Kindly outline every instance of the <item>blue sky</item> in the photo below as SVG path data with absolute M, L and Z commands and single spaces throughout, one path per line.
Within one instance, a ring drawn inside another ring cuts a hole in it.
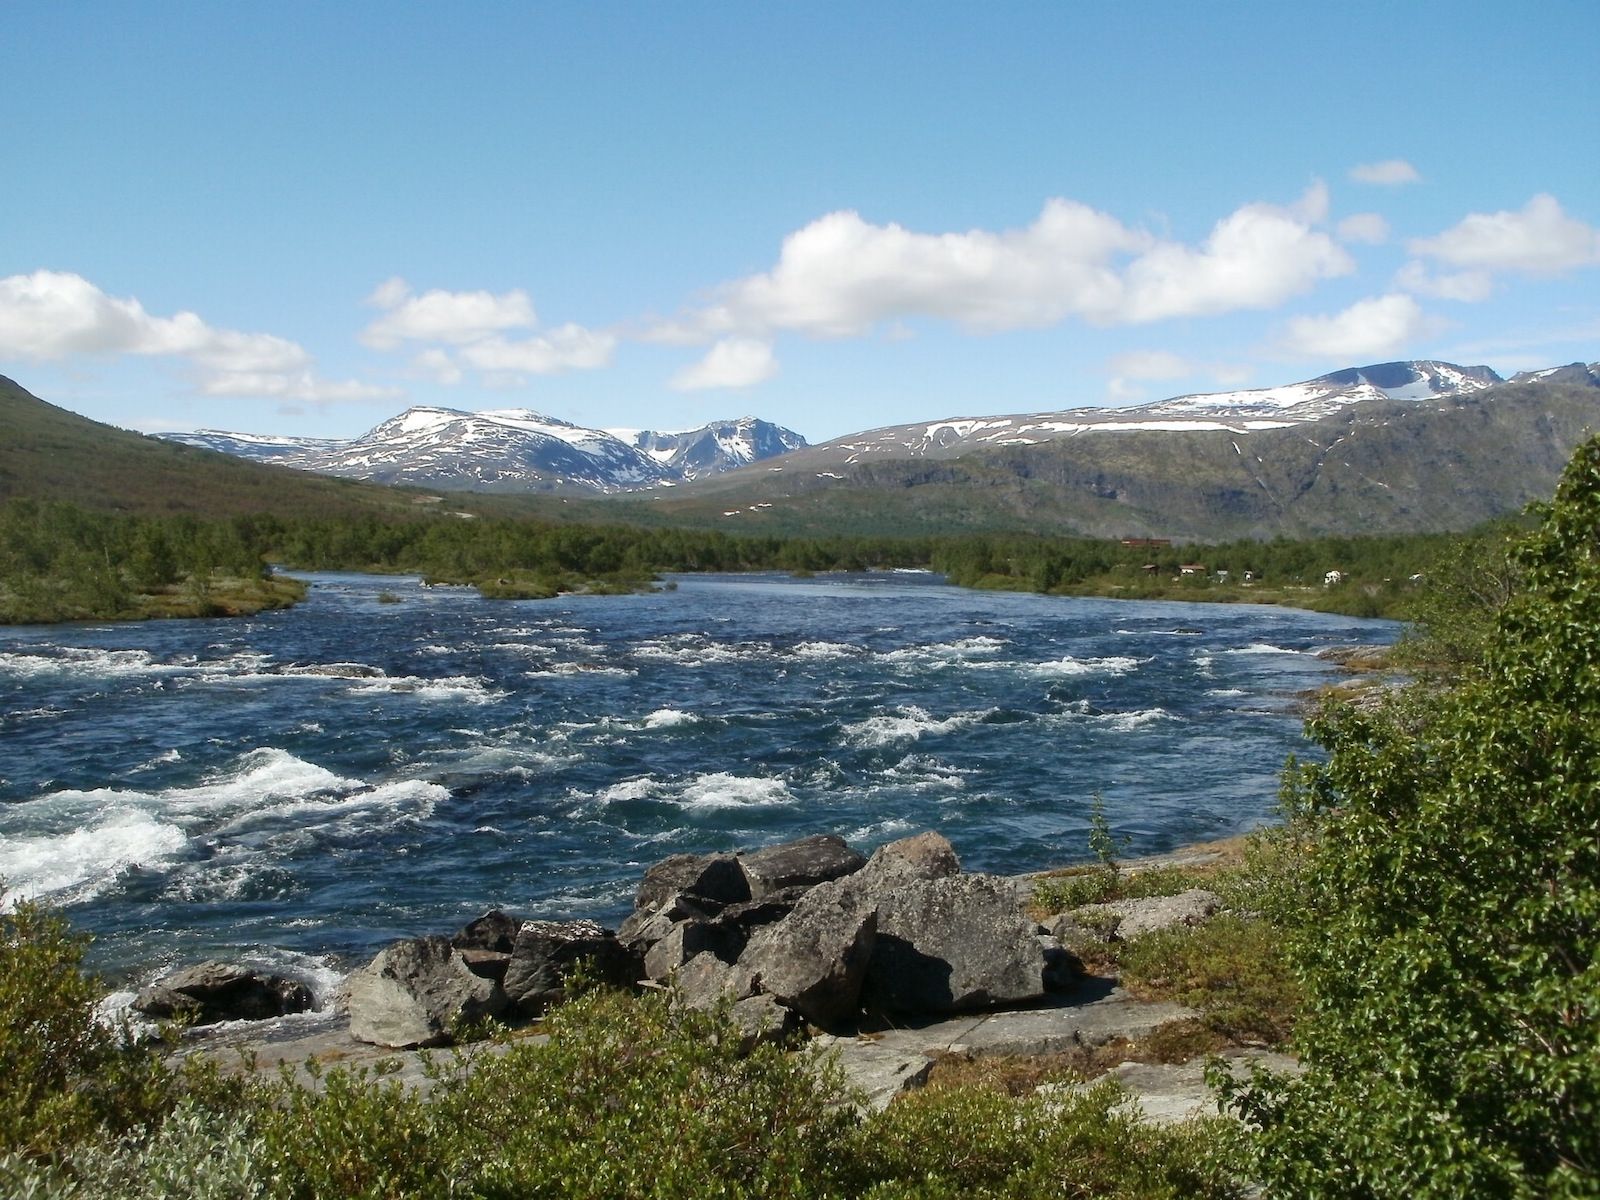
M 1600 94 L 1591 65 L 1600 12 L 1593 2 L 1289 5 L 1279 3 L 751 4 L 10 3 L 0 6 L 0 143 L 11 172 L 0 197 L 0 369 L 49 402 L 132 429 L 200 428 L 348 438 L 413 403 L 468 409 L 527 407 L 588 426 L 678 428 L 751 412 L 816 439 L 914 419 L 1106 405 L 1293 381 L 1349 365 L 1430 357 L 1512 371 L 1600 357 Z

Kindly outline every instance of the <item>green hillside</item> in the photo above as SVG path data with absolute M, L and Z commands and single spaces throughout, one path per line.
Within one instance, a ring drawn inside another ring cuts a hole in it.
M 0 376 L 0 501 L 22 498 L 66 502 L 96 510 L 152 515 L 179 514 L 212 517 L 258 514 L 325 516 L 400 512 L 437 503 L 422 494 L 251 463 L 218 453 L 172 443 L 96 422 L 41 401 L 9 378 Z
M 1082 436 L 1035 445 L 982 450 L 947 459 L 874 460 L 835 469 L 836 478 L 799 470 L 748 469 L 685 487 L 648 504 L 651 518 L 776 534 L 832 532 L 865 534 L 1021 531 L 1101 537 L 1162 537 L 1191 540 L 1464 530 L 1548 495 L 1574 447 L 1600 425 L 1600 389 L 1555 381 L 1501 385 L 1460 401 L 1366 403 L 1320 422 L 1250 433 L 1133 431 Z

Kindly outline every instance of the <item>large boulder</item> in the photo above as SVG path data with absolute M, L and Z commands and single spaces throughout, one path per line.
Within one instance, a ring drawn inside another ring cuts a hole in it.
M 1013 889 L 1004 881 L 981 873 L 930 879 L 889 876 L 862 882 L 863 902 L 875 905 L 878 914 L 877 938 L 860 1000 L 871 1011 L 899 1013 L 944 1013 L 986 1008 L 1038 999 L 1044 994 L 1045 956 L 1037 937 L 1037 926 L 1019 913 Z
M 961 870 L 959 858 L 950 842 L 942 835 L 934 831 L 926 831 L 920 834 L 888 843 L 878 849 L 863 867 L 867 877 L 880 881 L 897 878 L 930 880 L 956 876 Z
M 619 987 L 632 987 L 641 977 L 642 966 L 638 950 L 619 941 L 616 936 L 593 921 L 582 920 L 567 922 L 537 921 L 523 922 L 517 934 L 502 984 L 508 1000 L 522 1015 L 537 1015 L 564 997 L 567 978 L 581 965 L 592 982 Z
M 445 937 L 433 936 L 398 942 L 378 954 L 368 966 L 352 973 L 346 985 L 351 1035 L 361 1041 L 396 1048 L 446 1045 L 451 1041 L 456 1027 L 498 1016 L 507 1006 L 506 993 L 492 980 L 474 973 Z
M 681 893 L 713 907 L 752 899 L 746 877 L 734 856 L 713 854 L 705 855 L 671 855 L 647 869 L 636 894 L 635 909 L 647 912 L 657 910 L 672 894 Z
M 1222 908 L 1221 898 L 1209 890 L 1194 888 L 1172 896 L 1139 898 L 1086 905 L 1057 917 L 1052 924 L 1052 930 L 1063 942 L 1078 939 L 1106 941 L 1124 941 L 1150 933 L 1176 928 L 1191 927 L 1204 923 Z
M 491 909 L 469 923 L 451 938 L 451 944 L 459 950 L 466 949 L 510 953 L 517 934 L 523 922 L 518 918 L 498 909 Z
M 262 1020 L 311 1009 L 314 996 L 304 982 L 247 967 L 211 960 L 172 972 L 138 994 L 131 1007 L 146 1015 L 164 1019 L 183 1018 L 198 1026 L 231 1020 Z
M 737 861 L 747 882 L 749 893 L 748 899 L 760 900 L 791 889 L 811 887 L 843 877 L 860 869 L 867 860 L 835 835 L 816 835 L 738 855 Z
M 738 962 L 738 968 L 754 976 L 758 989 L 813 1024 L 828 1027 L 849 1020 L 859 1011 L 861 990 L 876 943 L 878 916 L 875 899 L 849 887 L 848 878 L 814 886 L 786 918 L 755 930 Z
M 729 963 L 736 960 L 744 944 L 743 936 L 735 929 L 710 921 L 688 920 L 676 924 L 667 934 L 652 945 L 643 958 L 644 977 L 657 981 L 665 981 L 679 968 L 698 955 L 708 952 Z
M 617 937 L 625 943 L 646 949 L 667 936 L 675 926 L 684 921 L 710 921 L 727 908 L 686 893 L 674 892 L 658 900 L 653 908 L 637 908 L 622 924 L 617 932 Z

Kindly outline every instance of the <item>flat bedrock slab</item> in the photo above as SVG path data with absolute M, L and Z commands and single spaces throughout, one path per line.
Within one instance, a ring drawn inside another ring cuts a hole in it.
M 1197 1059 L 1181 1064 L 1122 1063 L 1104 1076 L 1121 1084 L 1129 1092 L 1126 1108 L 1144 1122 L 1154 1124 L 1176 1124 L 1193 1118 L 1219 1115 L 1217 1098 L 1204 1081 L 1205 1059 Z M 1299 1074 L 1303 1069 L 1296 1059 L 1278 1052 L 1246 1050 L 1224 1056 L 1234 1078 L 1247 1078 L 1253 1065 L 1259 1065 L 1278 1073 Z M 1051 1090 L 1078 1089 L 1085 1085 L 1049 1085 Z
M 981 1014 L 902 1026 L 853 1036 L 821 1037 L 813 1040 L 821 1049 L 836 1051 L 848 1082 L 868 1093 L 870 1106 L 881 1109 L 899 1092 L 922 1085 L 938 1057 L 953 1053 L 975 1057 L 1011 1056 L 1034 1057 L 1067 1052 L 1078 1047 L 1098 1047 L 1122 1037 L 1136 1042 L 1170 1021 L 1197 1017 L 1195 1010 L 1174 1003 L 1137 1001 L 1119 987 L 1110 987 L 1093 999 L 1059 1003 L 1048 1007 Z

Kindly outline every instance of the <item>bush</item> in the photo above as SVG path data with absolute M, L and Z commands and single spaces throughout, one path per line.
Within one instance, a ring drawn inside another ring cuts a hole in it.
M 164 1109 L 172 1099 L 172 1080 L 152 1047 L 137 1045 L 96 1018 L 95 1007 L 102 990 L 80 967 L 87 939 L 71 934 L 64 920 L 37 904 L 20 900 L 7 910 L 4 892 L 0 890 L 0 1150 L 37 1158 L 68 1148 L 94 1135 L 130 1128 Z
M 1260 1077 L 1233 1097 L 1239 1111 L 1261 1127 L 1256 1164 L 1271 1194 L 1292 1197 L 1574 1197 L 1600 1194 L 1600 544 L 1600 438 L 1580 446 L 1536 532 L 1518 546 L 1512 564 L 1521 589 L 1500 608 L 1480 671 L 1428 699 L 1426 713 L 1324 711 L 1309 727 L 1330 757 L 1298 778 L 1299 799 L 1322 820 L 1304 872 L 1303 917 L 1289 946 L 1309 1002 L 1296 1039 L 1308 1070 L 1300 1081 Z

